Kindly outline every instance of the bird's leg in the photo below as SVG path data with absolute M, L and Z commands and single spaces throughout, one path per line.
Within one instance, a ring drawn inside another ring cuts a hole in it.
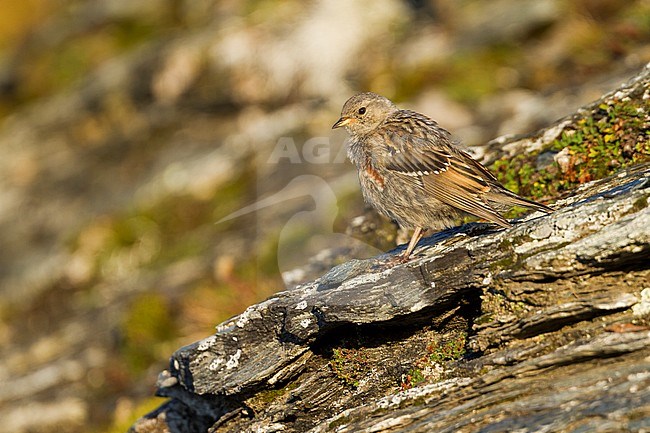
M 405 263 L 409 259 L 411 254 L 422 236 L 422 227 L 416 227 L 412 236 L 409 243 L 407 248 L 401 257 L 401 261 Z
M 372 268 L 382 270 L 387 266 L 393 266 L 406 263 L 410 258 L 410 256 L 418 242 L 421 238 L 423 234 L 426 230 L 418 226 L 414 231 L 406 250 L 401 254 L 397 256 L 392 256 L 382 263 L 378 263 L 377 265 Z

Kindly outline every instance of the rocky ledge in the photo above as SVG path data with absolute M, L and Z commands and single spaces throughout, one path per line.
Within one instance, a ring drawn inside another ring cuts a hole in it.
M 353 432 L 402 431 L 417 432 L 650 431 L 650 163 L 629 166 L 610 177 L 584 184 L 551 205 L 557 210 L 549 215 L 533 214 L 521 219 L 510 229 L 502 230 L 476 222 L 438 233 L 421 241 L 411 261 L 397 266 L 390 262 L 399 249 L 371 259 L 347 261 L 315 280 L 282 292 L 218 326 L 215 334 L 178 350 L 171 358 L 169 370 L 160 374 L 157 394 L 170 400 L 132 426 L 132 432 L 208 432 L 275 431 Z M 489 146 L 486 156 L 498 149 L 528 149 L 556 136 L 577 116 L 564 119 L 529 138 Z M 594 105 L 623 100 L 631 94 L 648 99 L 648 68 L 640 76 Z

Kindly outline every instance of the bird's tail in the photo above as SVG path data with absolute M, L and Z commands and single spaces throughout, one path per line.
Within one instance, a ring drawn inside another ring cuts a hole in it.
M 488 201 L 493 202 L 498 205 L 515 206 L 519 206 L 532 209 L 546 213 L 550 213 L 554 211 L 553 209 L 543 204 L 521 197 L 514 193 L 504 188 L 487 197 Z

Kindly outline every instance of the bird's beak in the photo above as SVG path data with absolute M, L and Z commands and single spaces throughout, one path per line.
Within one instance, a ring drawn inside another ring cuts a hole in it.
M 342 127 L 348 124 L 352 119 L 348 117 L 341 117 L 332 127 L 332 129 L 334 129 Z

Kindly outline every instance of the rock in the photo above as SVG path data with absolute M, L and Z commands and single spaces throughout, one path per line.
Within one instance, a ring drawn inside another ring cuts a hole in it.
M 650 428 L 650 319 L 647 314 L 647 294 L 650 278 L 650 164 L 646 162 L 625 168 L 613 176 L 585 184 L 552 205 L 557 210 L 550 215 L 530 214 L 505 231 L 484 224 L 472 223 L 438 233 L 421 241 L 410 263 L 395 265 L 390 261 L 403 247 L 370 259 L 347 261 L 316 279 L 280 293 L 219 325 L 215 334 L 180 349 L 172 355 L 169 369 L 160 375 L 157 394 L 172 399 L 161 408 L 138 421 L 130 431 L 315 431 L 423 431 L 643 431 Z M 577 115 L 559 121 L 534 137 L 510 141 L 506 146 L 490 145 L 485 159 L 500 152 L 522 152 L 570 125 Z M 648 69 L 604 100 L 609 101 L 647 93 Z M 183 430 L 167 420 L 183 418 Z

